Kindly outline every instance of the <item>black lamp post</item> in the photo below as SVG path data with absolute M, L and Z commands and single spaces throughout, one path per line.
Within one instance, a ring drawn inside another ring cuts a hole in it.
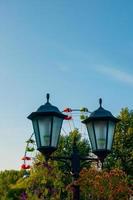
M 71 162 L 71 168 L 73 179 L 73 180 L 77 180 L 79 176 L 80 170 L 80 160 L 87 160 L 91 161 L 96 159 L 89 158 L 88 156 L 84 158 L 80 157 L 76 144 L 76 142 L 74 139 L 73 146 L 72 150 L 73 149 L 72 153 L 70 157 L 51 157 L 50 155 L 57 149 L 63 120 L 67 117 L 67 116 L 61 113 L 58 108 L 54 106 L 49 103 L 49 94 L 47 94 L 47 101 L 45 105 L 40 106 L 36 112 L 32 112 L 28 117 L 32 122 L 36 140 L 37 145 L 37 149 L 44 155 L 45 155 L 46 159 L 49 158 L 56 160 L 61 160 L 65 162 L 66 160 L 70 160 Z M 91 144 L 93 153 L 97 155 L 99 159 L 100 159 L 102 163 L 104 159 L 111 150 L 112 145 L 115 126 L 116 124 L 119 120 L 113 116 L 110 112 L 102 108 L 102 101 L 100 98 L 100 107 L 95 111 L 86 119 L 82 122 L 86 125 L 88 132 L 89 137 Z M 73 196 L 73 200 L 79 200 L 80 198 L 80 191 L 79 186 L 75 185 L 74 184 Z

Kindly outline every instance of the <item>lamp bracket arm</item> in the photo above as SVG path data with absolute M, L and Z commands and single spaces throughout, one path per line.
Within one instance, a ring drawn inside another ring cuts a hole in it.
M 60 161 L 62 160 L 66 161 L 64 160 L 71 160 L 71 157 L 58 156 L 49 156 L 49 159 L 54 160 Z
M 80 160 L 85 161 L 94 161 L 98 162 L 100 160 L 98 158 L 94 158 L 86 157 L 80 157 Z
M 59 161 L 65 163 L 67 167 L 71 170 L 71 168 L 68 162 L 68 160 L 71 160 L 71 157 L 63 157 L 53 156 L 48 158 L 55 161 Z

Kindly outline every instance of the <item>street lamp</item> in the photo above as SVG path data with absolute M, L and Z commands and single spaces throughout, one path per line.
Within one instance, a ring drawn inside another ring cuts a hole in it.
M 101 162 L 103 163 L 103 162 L 105 158 L 111 151 L 114 136 L 114 132 L 116 124 L 116 123 L 120 121 L 120 120 L 114 117 L 110 111 L 106 110 L 102 107 L 102 100 L 100 97 L 99 102 L 100 106 L 96 111 L 92 112 L 88 118 L 83 121 L 82 122 L 86 125 L 88 133 L 89 138 L 91 143 L 92 151 L 95 155 L 97 155 Z
M 51 157 L 51 154 L 57 149 L 61 130 L 62 125 L 63 121 L 67 116 L 61 113 L 58 108 L 54 106 L 49 103 L 49 94 L 47 94 L 47 101 L 45 105 L 40 106 L 36 112 L 32 112 L 28 117 L 32 122 L 36 140 L 37 148 L 46 158 L 46 159 L 50 158 L 56 160 L 61 160 L 65 162 L 66 160 L 70 160 L 71 162 L 71 170 L 73 178 L 73 180 L 77 180 L 79 176 L 80 170 L 80 161 L 82 160 L 86 161 L 87 160 L 91 161 L 96 159 L 89 158 L 88 156 L 82 158 L 79 154 L 76 143 L 76 140 L 73 141 L 72 152 L 71 156 L 69 157 Z M 111 150 L 113 139 L 114 132 L 116 124 L 119 120 L 112 115 L 109 111 L 105 110 L 102 106 L 102 101 L 100 98 L 99 104 L 100 102 L 100 106 L 96 111 L 92 112 L 90 116 L 82 122 L 86 125 L 93 153 L 98 156 L 102 163 L 104 159 Z M 73 196 L 73 200 L 79 200 L 80 198 L 80 192 L 79 187 L 78 185 L 74 185 Z
M 44 105 L 40 106 L 36 112 L 32 112 L 28 117 L 28 119 L 32 120 L 33 128 L 35 135 L 36 140 L 37 148 L 41 153 L 48 156 L 56 150 L 58 145 L 59 138 L 63 120 L 66 116 L 67 115 L 62 114 L 57 107 L 54 106 L 49 103 L 49 94 L 47 94 L 47 101 Z

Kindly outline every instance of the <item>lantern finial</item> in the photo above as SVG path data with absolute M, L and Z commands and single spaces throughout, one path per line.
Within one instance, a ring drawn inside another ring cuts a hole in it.
M 100 98 L 99 101 L 100 107 L 102 107 L 102 98 Z
M 48 92 L 47 95 L 46 93 L 47 103 L 49 103 L 50 94 Z

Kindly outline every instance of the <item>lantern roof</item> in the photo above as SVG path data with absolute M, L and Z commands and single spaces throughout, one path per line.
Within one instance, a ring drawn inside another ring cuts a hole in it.
M 102 107 L 102 100 L 100 97 L 99 102 L 100 105 L 99 108 L 90 114 L 90 116 L 86 119 L 81 122 L 85 123 L 93 120 L 101 120 L 99 119 L 104 120 L 109 120 L 109 119 L 115 122 L 119 122 L 120 120 L 118 118 L 114 117 L 110 111 L 106 110 Z
M 48 116 L 52 115 L 57 116 L 61 118 L 65 118 L 67 116 L 63 114 L 62 114 L 56 106 L 54 106 L 50 103 L 49 102 L 50 95 L 48 94 L 46 95 L 47 101 L 44 105 L 42 105 L 38 108 L 36 112 L 32 112 L 28 117 L 28 119 L 32 119 L 31 120 L 34 118 L 42 116 Z

